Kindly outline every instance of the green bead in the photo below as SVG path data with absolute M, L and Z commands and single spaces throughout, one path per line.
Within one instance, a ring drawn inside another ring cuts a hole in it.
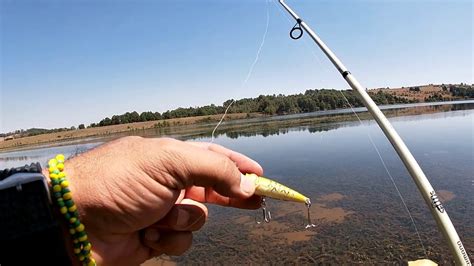
M 73 212 L 72 211 L 72 216 L 78 218 L 79 216 L 79 212 L 78 214 L 77 210 Z
M 54 192 L 54 194 L 53 194 L 55 198 L 58 198 L 56 199 L 61 198 L 62 198 L 62 196 L 61 192 Z
M 73 223 L 71 223 L 73 226 L 75 228 L 79 226 L 81 224 L 79 220 L 77 220 Z
M 64 200 L 63 202 L 62 198 L 58 199 L 57 202 L 59 207 L 64 207 L 65 205 Z
M 51 182 L 53 186 L 55 185 L 59 185 L 60 184 L 57 178 L 55 179 L 51 179 Z
M 64 216 L 66 220 L 69 220 L 71 217 L 70 213 L 65 213 Z
M 58 183 L 60 183 L 66 180 L 64 179 L 66 178 L 58 178 L 57 181 L 58 179 Z
M 87 240 L 82 242 L 83 246 L 83 249 L 86 250 L 91 250 L 91 243 Z
M 62 188 L 61 192 L 62 194 L 69 193 L 70 192 L 69 188 Z
M 59 174 L 61 172 L 57 169 L 55 169 L 55 171 L 54 169 L 52 173 L 57 174 Z
M 69 207 L 73 206 L 74 204 L 75 203 L 71 200 L 66 200 L 64 201 L 66 206 Z
M 82 245 L 82 243 L 78 242 L 79 243 L 75 243 L 73 244 L 74 248 L 76 248 L 81 249 Z
M 90 250 L 85 250 L 83 249 L 81 253 L 85 256 L 87 256 L 90 252 Z
M 90 263 L 90 258 L 87 258 L 87 256 L 83 262 L 83 265 L 86 266 Z
M 78 238 L 83 236 L 87 234 L 86 233 L 85 231 L 80 231 L 82 232 L 76 232 L 75 237 L 77 237 Z

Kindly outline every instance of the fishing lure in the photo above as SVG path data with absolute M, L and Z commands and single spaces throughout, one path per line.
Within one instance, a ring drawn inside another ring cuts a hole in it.
M 308 224 L 304 227 L 307 228 L 316 227 L 311 221 L 310 212 L 311 202 L 310 198 L 309 198 L 295 190 L 288 187 L 265 177 L 258 176 L 254 174 L 246 174 L 246 176 L 251 176 L 255 178 L 255 194 L 261 196 L 262 196 L 262 202 L 263 218 L 266 223 L 270 222 L 271 218 L 271 213 L 267 210 L 266 206 L 265 197 L 286 201 L 290 201 L 302 203 L 306 204 L 307 210 L 307 220 Z M 262 222 L 256 222 L 260 224 Z

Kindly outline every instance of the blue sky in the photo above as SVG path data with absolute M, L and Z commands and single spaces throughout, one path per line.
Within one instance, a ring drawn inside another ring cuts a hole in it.
M 346 88 L 347 86 L 330 63 L 306 36 L 298 41 L 291 40 L 287 35 L 294 23 L 275 3 L 264 0 L 165 0 L 161 1 L 101 0 L 60 1 L 56 0 L 0 0 L 1 43 L 0 132 L 37 127 L 47 128 L 76 126 L 81 123 L 89 124 L 105 117 L 130 111 L 164 111 L 178 107 L 220 104 L 230 98 L 255 97 L 261 94 L 288 94 L 302 92 L 308 88 Z M 473 83 L 473 3 L 468 0 L 434 1 L 368 1 L 344 1 L 286 0 L 333 50 L 365 87 L 394 87 L 435 83 Z M 253 61 L 265 31 L 267 7 L 270 19 L 266 41 L 252 75 L 245 86 L 241 86 Z

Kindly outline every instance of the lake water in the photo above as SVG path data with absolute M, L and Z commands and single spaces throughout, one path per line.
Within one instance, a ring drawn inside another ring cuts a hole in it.
M 186 264 L 307 264 L 400 263 L 421 258 L 428 258 L 442 264 L 452 264 L 452 258 L 447 247 L 414 183 L 395 152 L 374 121 L 370 120 L 326 123 L 309 118 L 291 123 L 286 122 L 258 123 L 250 127 L 240 128 L 224 127 L 214 142 L 248 155 L 260 163 L 265 171 L 265 175 L 298 190 L 312 199 L 313 205 L 311 211 L 317 225 L 315 229 L 305 230 L 305 205 L 268 200 L 267 204 L 274 218 L 270 223 L 257 225 L 254 220 L 261 217 L 261 211 L 250 211 L 210 206 L 210 217 L 203 230 L 195 234 L 194 245 L 185 255 L 171 260 Z M 474 102 L 461 104 L 405 108 L 392 111 L 390 120 L 410 149 L 441 198 L 469 254 L 474 254 L 474 155 Z M 78 144 L 4 153 L 0 153 L 0 168 L 22 165 L 31 161 L 45 162 L 49 157 L 59 152 L 69 155 L 82 152 L 97 146 L 102 142 Z M 393 179 L 405 201 L 419 231 L 421 243 L 416 233 L 415 228 L 390 178 L 389 173 Z M 387 168 L 387 172 L 369 138 L 375 143 Z M 188 137 L 193 140 L 209 142 L 209 137 Z M 419 114 L 419 108 L 425 108 L 424 114 Z

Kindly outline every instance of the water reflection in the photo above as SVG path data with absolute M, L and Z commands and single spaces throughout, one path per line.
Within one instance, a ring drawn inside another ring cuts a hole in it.
M 12 151 L 13 152 L 0 153 L 0 169 L 15 167 L 27 164 L 34 162 L 39 162 L 44 166 L 49 158 L 59 153 L 63 153 L 67 157 L 69 157 L 83 152 L 93 148 L 97 146 L 103 142 L 94 142 L 96 143 L 91 143 L 68 145 L 56 147 L 50 147 L 30 150 Z

